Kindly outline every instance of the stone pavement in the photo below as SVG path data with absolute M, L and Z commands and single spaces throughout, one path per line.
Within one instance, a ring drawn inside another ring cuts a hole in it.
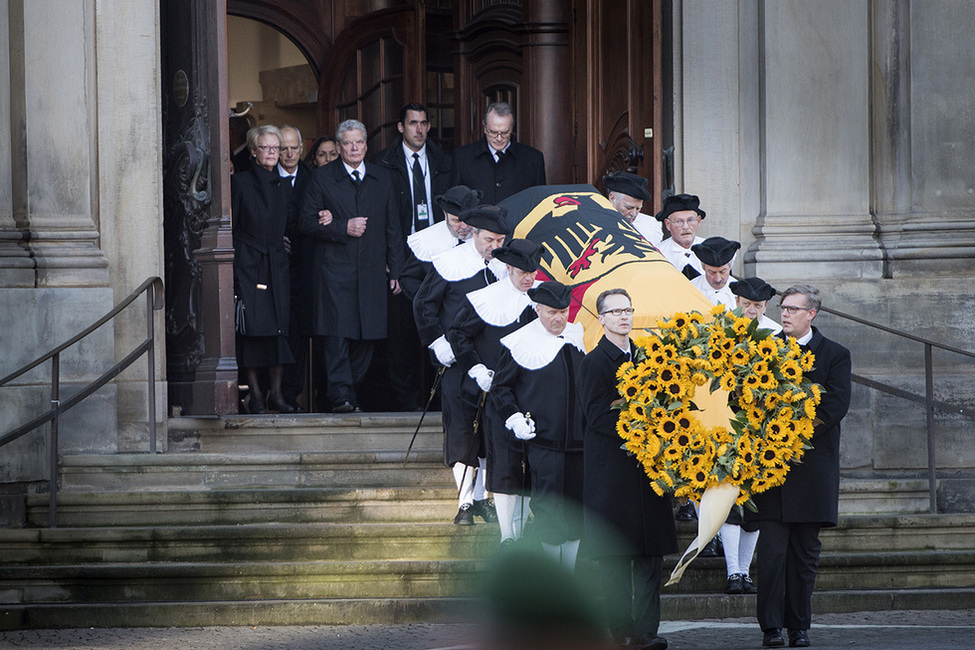
M 273 627 L 140 628 L 103 628 L 0 632 L 0 648 L 119 650 L 394 650 L 477 650 L 473 627 L 459 624 L 414 624 L 402 625 Z M 813 647 L 822 650 L 842 649 L 873 650 L 901 649 L 954 650 L 975 648 L 975 609 L 867 612 L 816 615 L 810 634 Z M 661 633 L 669 639 L 671 650 L 719 649 L 738 650 L 761 648 L 761 634 L 753 619 L 716 619 L 703 621 L 667 621 L 662 624 Z

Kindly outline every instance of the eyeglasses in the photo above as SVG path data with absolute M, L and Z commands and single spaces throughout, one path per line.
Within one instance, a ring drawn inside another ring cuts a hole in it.
M 258 145 L 257 148 L 264 152 L 277 152 L 281 149 L 279 146 L 267 145 Z
M 684 220 L 672 220 L 669 218 L 665 219 L 672 224 L 678 227 L 683 227 L 695 224 L 699 222 L 699 217 L 695 217 Z
M 631 315 L 635 312 L 633 308 L 618 308 L 616 309 L 606 310 L 600 313 L 600 315 L 604 315 L 611 314 L 615 317 L 619 317 L 623 315 Z
M 494 131 L 486 128 L 485 132 L 491 139 L 503 137 L 508 137 L 512 132 L 510 129 L 505 131 Z
M 295 153 L 299 151 L 301 147 L 299 146 L 283 146 L 279 148 L 283 152 L 290 152 Z
M 780 305 L 779 308 L 781 312 L 790 315 L 794 315 L 800 311 L 812 311 L 812 308 L 801 307 L 792 305 Z

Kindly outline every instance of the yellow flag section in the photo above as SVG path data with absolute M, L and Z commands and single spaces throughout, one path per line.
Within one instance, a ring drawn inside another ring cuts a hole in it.
M 500 204 L 508 209 L 508 222 L 515 224 L 514 237 L 528 239 L 544 247 L 541 266 L 548 279 L 556 280 L 572 288 L 573 302 L 570 308 L 570 320 L 584 325 L 586 350 L 592 350 L 603 333 L 596 316 L 596 299 L 603 290 L 622 287 L 630 294 L 634 310 L 634 336 L 639 336 L 641 328 L 654 327 L 659 319 L 671 317 L 676 312 L 698 311 L 707 314 L 713 305 L 616 211 L 609 202 L 592 185 L 551 185 L 530 188 L 508 198 Z

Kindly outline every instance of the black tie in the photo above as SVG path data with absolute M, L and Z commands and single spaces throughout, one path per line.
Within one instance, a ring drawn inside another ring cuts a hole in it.
M 413 163 L 412 167 L 413 183 L 414 213 L 414 231 L 418 232 L 429 225 L 428 216 L 426 212 L 427 208 L 427 204 L 423 171 L 420 162 L 418 153 L 412 153 Z M 424 213 L 424 219 L 420 218 L 421 205 Z
M 357 189 L 360 185 L 360 181 L 359 172 L 358 170 L 354 170 L 352 171 L 353 181 Z
M 507 152 L 503 151 L 497 151 L 496 156 L 497 154 L 497 164 L 501 164 L 505 158 Z
M 290 175 L 286 177 L 291 187 L 294 187 L 295 179 L 295 175 Z

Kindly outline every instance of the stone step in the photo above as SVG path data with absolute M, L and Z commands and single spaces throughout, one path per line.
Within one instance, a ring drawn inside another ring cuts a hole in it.
M 398 624 L 445 622 L 469 622 L 480 607 L 476 601 L 460 598 L 377 598 L 373 599 L 328 599 L 106 603 L 94 602 L 78 603 L 0 604 L 0 630 L 33 629 L 64 629 L 90 627 L 191 627 L 221 625 L 227 626 Z M 812 598 L 814 615 L 837 612 L 933 609 L 965 609 L 975 607 L 975 588 L 952 590 L 815 591 Z M 755 596 L 695 595 L 663 594 L 662 599 L 662 620 L 695 620 L 732 617 L 753 617 L 755 612 Z
M 61 458 L 61 484 L 63 492 L 80 491 L 182 491 L 276 487 L 347 487 L 448 486 L 454 484 L 450 470 L 444 467 L 440 450 L 412 452 L 407 463 L 404 451 L 288 453 L 205 453 L 85 455 L 66 455 Z
M 839 511 L 842 515 L 890 513 L 905 514 L 919 514 L 929 512 L 929 483 L 923 479 L 905 479 L 901 478 L 877 479 L 841 478 L 840 485 Z
M 51 602 L 126 602 L 143 601 L 361 598 L 444 597 L 472 595 L 491 560 L 485 559 L 414 560 L 233 562 L 119 563 L 0 566 L 0 598 L 6 605 Z M 898 589 L 965 589 L 975 584 L 975 551 L 906 553 L 851 553 L 822 555 L 816 581 L 819 590 L 888 591 Z M 679 585 L 664 588 L 667 594 L 723 595 L 725 573 L 700 566 L 688 571 Z M 596 571 L 594 564 L 580 570 L 580 576 Z M 672 569 L 673 559 L 664 566 L 668 572 Z
M 105 528 L 0 529 L 0 555 L 6 565 L 125 563 L 182 562 L 255 562 L 278 558 L 287 561 L 343 560 L 356 561 L 467 559 L 485 556 L 496 551 L 500 538 L 497 525 L 457 526 L 445 523 L 294 524 Z
M 58 526 L 124 526 L 223 525 L 259 523 L 368 522 L 446 522 L 453 518 L 457 510 L 457 495 L 453 484 L 442 487 L 351 488 L 291 488 L 194 491 L 161 491 L 128 493 L 112 492 L 69 492 L 58 496 Z M 46 495 L 29 495 L 27 499 L 28 523 L 34 526 L 47 526 L 49 501 Z
M 420 421 L 420 413 L 371 413 L 365 414 L 331 415 L 315 414 L 170 418 L 168 429 L 169 452 L 238 453 L 352 451 L 397 451 L 405 453 Z M 442 447 L 442 428 L 440 412 L 425 414 L 414 444 L 413 450 L 439 451 Z

